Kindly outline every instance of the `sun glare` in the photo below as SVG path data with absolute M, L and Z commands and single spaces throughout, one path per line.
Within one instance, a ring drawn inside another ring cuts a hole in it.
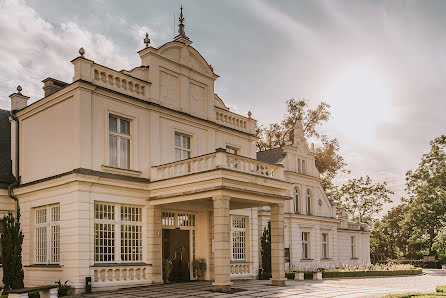
M 372 142 L 375 137 L 375 130 L 377 125 L 390 120 L 392 116 L 392 108 L 390 94 L 385 81 L 381 79 L 380 75 L 370 67 L 356 66 L 345 70 L 337 75 L 327 86 L 325 93 L 324 99 L 332 106 L 334 119 L 333 121 L 343 134 L 353 137 L 359 141 L 366 143 Z

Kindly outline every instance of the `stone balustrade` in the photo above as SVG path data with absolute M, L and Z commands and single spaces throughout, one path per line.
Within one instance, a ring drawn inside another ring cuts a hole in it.
M 231 263 L 230 268 L 230 273 L 232 277 L 236 277 L 242 275 L 249 275 L 251 272 L 250 267 L 251 269 L 251 267 L 250 263 Z
M 109 266 L 105 265 L 102 267 L 93 267 L 93 282 L 98 284 L 103 283 L 114 283 L 118 284 L 124 282 L 128 283 L 133 281 L 134 283 L 149 281 L 149 265 L 133 266 Z
M 253 134 L 255 134 L 256 121 L 250 118 L 245 117 L 241 115 L 216 107 L 215 106 L 216 119 L 216 123 L 239 130 Z
M 100 86 L 122 93 L 135 97 L 143 99 L 148 99 L 149 83 L 119 72 L 97 64 L 93 64 L 93 83 Z
M 217 152 L 196 157 L 163 165 L 152 167 L 151 172 L 151 180 L 154 181 L 187 175 L 206 171 L 218 168 L 230 169 L 246 173 L 279 179 L 283 179 L 283 167 L 279 165 L 270 164 L 253 159 L 233 154 L 226 153 L 224 149 L 217 149 Z

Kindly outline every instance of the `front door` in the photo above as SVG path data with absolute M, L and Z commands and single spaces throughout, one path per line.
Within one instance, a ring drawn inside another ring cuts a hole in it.
M 171 260 L 173 264 L 173 268 L 169 279 L 172 281 L 190 281 L 190 258 L 189 249 L 190 245 L 189 240 L 189 230 L 169 229 L 163 229 L 163 259 Z

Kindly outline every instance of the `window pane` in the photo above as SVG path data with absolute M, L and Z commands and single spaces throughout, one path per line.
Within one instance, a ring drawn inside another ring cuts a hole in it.
M 109 130 L 112 132 L 117 132 L 117 118 L 112 116 L 109 116 Z
M 190 152 L 185 150 L 183 150 L 183 159 L 187 159 L 190 158 Z
M 177 161 L 181 160 L 181 150 L 179 149 L 175 149 L 175 160 Z
M 120 123 L 120 133 L 123 134 L 130 135 L 130 122 L 126 120 L 122 120 L 121 118 Z
M 179 148 L 180 146 L 181 148 L 181 144 L 180 137 L 181 139 L 180 135 L 176 134 L 175 135 L 175 147 Z
M 189 137 L 183 136 L 183 148 L 186 149 L 190 149 L 190 139 Z
M 129 169 L 130 153 L 129 155 L 130 140 L 124 138 L 120 138 L 120 168 Z
M 110 135 L 109 138 L 109 165 L 113 167 L 117 167 L 117 137 L 115 136 Z

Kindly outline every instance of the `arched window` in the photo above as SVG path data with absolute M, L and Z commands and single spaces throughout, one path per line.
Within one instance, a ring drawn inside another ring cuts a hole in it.
M 297 187 L 295 187 L 294 192 L 294 211 L 295 213 L 299 213 L 299 188 Z
M 308 189 L 307 188 L 306 195 L 306 214 L 310 215 L 312 210 L 312 204 L 311 191 Z

